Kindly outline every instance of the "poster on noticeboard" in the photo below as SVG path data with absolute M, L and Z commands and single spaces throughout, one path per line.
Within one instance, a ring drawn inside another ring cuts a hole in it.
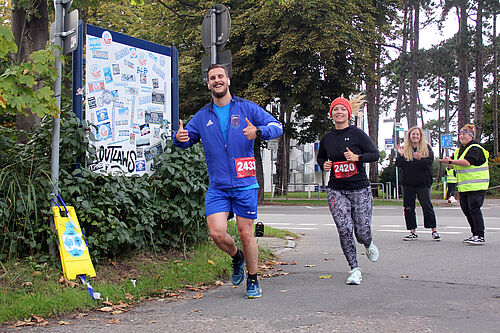
M 105 174 L 114 174 L 135 175 L 152 174 L 155 170 L 154 159 L 155 155 L 163 153 L 165 141 L 161 137 L 170 136 L 172 122 L 178 120 L 178 61 L 177 50 L 173 47 L 167 47 L 87 24 L 85 79 L 85 119 L 95 126 L 92 130 L 96 140 L 93 144 L 97 150 L 90 168 L 94 171 Z

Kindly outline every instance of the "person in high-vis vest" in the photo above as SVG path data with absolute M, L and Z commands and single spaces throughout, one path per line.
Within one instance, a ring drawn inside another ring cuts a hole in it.
M 453 159 L 446 157 L 439 160 L 447 165 L 451 165 L 456 169 L 458 190 L 460 197 L 460 206 L 471 228 L 472 236 L 463 240 L 463 242 L 474 245 L 482 245 L 485 243 L 484 234 L 484 220 L 481 210 L 485 197 L 485 193 L 489 186 L 489 175 L 488 160 L 489 154 L 478 142 L 473 139 L 475 135 L 475 129 L 473 124 L 467 124 L 459 131 L 460 148 L 455 151 Z
M 448 203 L 453 204 L 457 202 L 456 198 L 454 196 L 457 184 L 457 179 L 456 172 L 455 168 L 450 165 L 446 167 L 446 186 L 447 184 L 446 197 Z

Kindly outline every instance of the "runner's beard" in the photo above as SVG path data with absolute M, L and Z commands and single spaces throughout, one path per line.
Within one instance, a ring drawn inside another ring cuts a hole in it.
M 215 89 L 212 89 L 212 93 L 215 98 L 221 98 L 225 96 L 226 96 L 226 95 L 228 91 L 228 87 L 226 86 L 224 90 L 220 92 L 215 92 Z

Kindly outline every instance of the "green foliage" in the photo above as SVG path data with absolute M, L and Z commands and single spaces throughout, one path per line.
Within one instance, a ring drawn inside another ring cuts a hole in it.
M 13 39 L 13 35 L 9 29 L 0 25 L 0 115 L 5 113 L 10 114 L 23 113 L 28 115 L 30 112 L 42 117 L 46 115 L 51 115 L 56 116 L 59 112 L 53 94 L 52 85 L 58 74 L 57 70 L 54 66 L 54 61 L 53 46 L 47 46 L 46 49 L 37 51 L 32 53 L 28 62 L 16 63 L 10 59 L 9 54 L 17 51 L 17 47 Z
M 61 134 L 59 192 L 67 204 L 75 207 L 80 224 L 86 236 L 91 255 L 95 258 L 126 253 L 136 249 L 148 249 L 182 247 L 208 237 L 204 221 L 204 197 L 207 187 L 207 171 L 200 144 L 183 152 L 174 147 L 169 139 L 164 154 L 156 159 L 157 172 L 153 175 L 140 177 L 106 176 L 92 172 L 85 167 L 86 151 L 92 152 L 87 137 L 88 126 L 72 116 L 65 114 L 61 123 Z M 0 259 L 7 257 L 20 257 L 47 251 L 49 244 L 55 242 L 56 237 L 49 227 L 53 218 L 50 208 L 51 199 L 50 162 L 51 123 L 46 119 L 25 146 L 16 142 L 16 132 L 2 127 L 0 135 L 7 139 L 0 142 L 0 227 L 2 234 L 0 240 Z M 77 159 L 82 166 L 77 165 Z
M 489 165 L 490 179 L 489 190 L 485 193 L 489 194 L 494 195 L 499 195 L 500 193 L 500 158 L 495 158 L 497 159 L 490 159 Z

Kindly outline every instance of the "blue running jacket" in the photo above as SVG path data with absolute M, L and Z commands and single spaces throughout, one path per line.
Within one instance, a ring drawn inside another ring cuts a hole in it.
M 262 130 L 261 139 L 268 140 L 278 137 L 283 134 L 282 125 L 272 115 L 253 102 L 234 96 L 230 103 L 230 107 L 227 136 L 227 144 L 224 140 L 217 114 L 213 108 L 213 102 L 200 109 L 183 129 L 188 130 L 189 142 L 179 142 L 175 137 L 177 132 L 173 132 L 174 145 L 181 148 L 187 148 L 201 140 L 203 145 L 209 176 L 209 188 L 224 190 L 252 185 L 257 183 L 256 176 L 242 176 L 242 168 L 255 170 L 255 161 L 248 163 L 254 156 L 254 140 L 248 140 L 242 130 L 247 127 L 246 118 L 255 126 Z

